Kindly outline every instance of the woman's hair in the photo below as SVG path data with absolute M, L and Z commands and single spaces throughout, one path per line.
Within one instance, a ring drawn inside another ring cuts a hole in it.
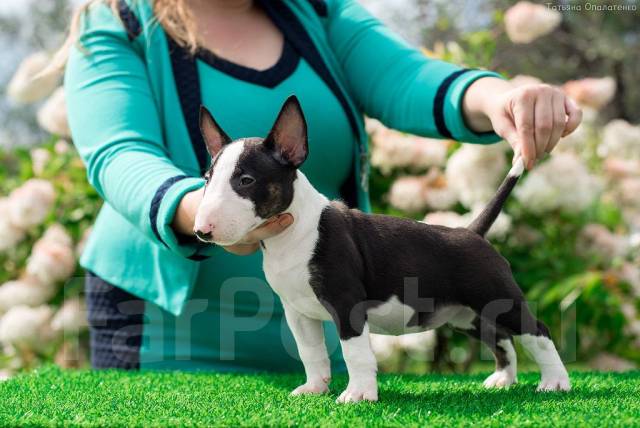
M 195 22 L 187 6 L 185 0 L 151 0 L 155 18 L 169 36 L 181 46 L 194 54 L 198 47 L 198 42 Z M 119 17 L 119 4 L 121 0 L 90 0 L 79 8 L 73 13 L 67 38 L 62 46 L 56 53 L 50 67 L 46 68 L 50 71 L 63 69 L 65 66 L 71 46 L 79 42 L 82 16 L 86 13 L 89 8 L 96 4 L 102 3 L 108 5 L 111 9 L 115 17 Z

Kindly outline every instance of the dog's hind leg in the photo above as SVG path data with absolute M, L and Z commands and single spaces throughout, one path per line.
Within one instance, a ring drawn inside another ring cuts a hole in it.
M 546 326 L 532 315 L 523 298 L 515 295 L 509 299 L 499 299 L 487 304 L 482 312 L 482 317 L 495 324 L 500 328 L 505 330 L 519 340 L 525 349 L 535 361 L 541 370 L 541 381 L 538 387 L 538 391 L 570 390 L 570 383 L 568 375 Z M 517 294 L 521 295 L 519 288 Z M 512 287 L 517 287 L 514 282 Z
M 292 391 L 292 395 L 311 394 L 320 394 L 328 392 L 328 385 L 331 378 L 330 363 L 324 339 L 324 333 L 321 321 L 307 317 L 284 303 L 285 315 L 288 325 L 296 341 L 298 352 L 303 363 L 306 375 L 306 383 L 298 387 Z
M 494 325 L 483 320 L 472 312 L 472 318 L 470 322 L 461 318 L 457 318 L 449 321 L 449 323 L 453 328 L 481 341 L 490 348 L 494 355 L 496 366 L 495 372 L 485 379 L 483 385 L 488 388 L 496 388 L 507 387 L 517 382 L 517 358 L 513 343 L 512 336 L 502 329 Z

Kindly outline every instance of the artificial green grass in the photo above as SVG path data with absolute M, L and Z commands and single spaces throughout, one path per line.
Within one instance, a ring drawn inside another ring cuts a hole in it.
M 288 392 L 302 380 L 302 375 L 232 375 L 228 374 L 153 372 L 139 373 L 71 371 L 47 368 L 31 374 L 22 375 L 0 384 L 0 426 L 33 425 L 44 426 L 237 426 L 296 425 L 321 426 L 471 426 L 636 426 L 640 425 L 640 372 L 622 374 L 572 373 L 573 391 L 566 393 L 538 393 L 534 391 L 540 376 L 536 373 L 519 374 L 519 384 L 507 390 L 486 390 L 480 384 L 485 375 L 434 375 L 418 376 L 385 374 L 380 376 L 380 402 L 339 405 L 334 402 L 347 381 L 343 375 L 333 380 L 331 394 L 322 396 L 291 397 Z

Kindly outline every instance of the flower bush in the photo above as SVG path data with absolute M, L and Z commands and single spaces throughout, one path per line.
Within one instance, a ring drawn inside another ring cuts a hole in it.
M 83 273 L 77 263 L 83 243 L 87 237 L 101 203 L 98 194 L 87 184 L 85 168 L 72 147 L 67 141 L 52 137 L 46 144 L 33 150 L 21 149 L 0 153 L 0 245 L 0 369 L 5 373 L 36 366 L 44 361 L 54 361 L 65 367 L 86 365 L 86 314 L 80 299 Z

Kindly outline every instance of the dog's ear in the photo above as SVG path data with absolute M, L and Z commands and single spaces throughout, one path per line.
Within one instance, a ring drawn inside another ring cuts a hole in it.
M 210 112 L 202 105 L 200 109 L 199 123 L 200 129 L 202 135 L 208 152 L 212 159 L 218 154 L 224 145 L 229 143 L 232 141 L 229 137 L 220 127 L 216 122 Z
M 307 128 L 306 122 L 298 99 L 294 96 L 290 96 L 285 102 L 268 136 L 264 141 L 265 146 L 269 149 L 273 151 L 276 158 L 280 161 L 297 168 L 306 160 L 308 153 Z

